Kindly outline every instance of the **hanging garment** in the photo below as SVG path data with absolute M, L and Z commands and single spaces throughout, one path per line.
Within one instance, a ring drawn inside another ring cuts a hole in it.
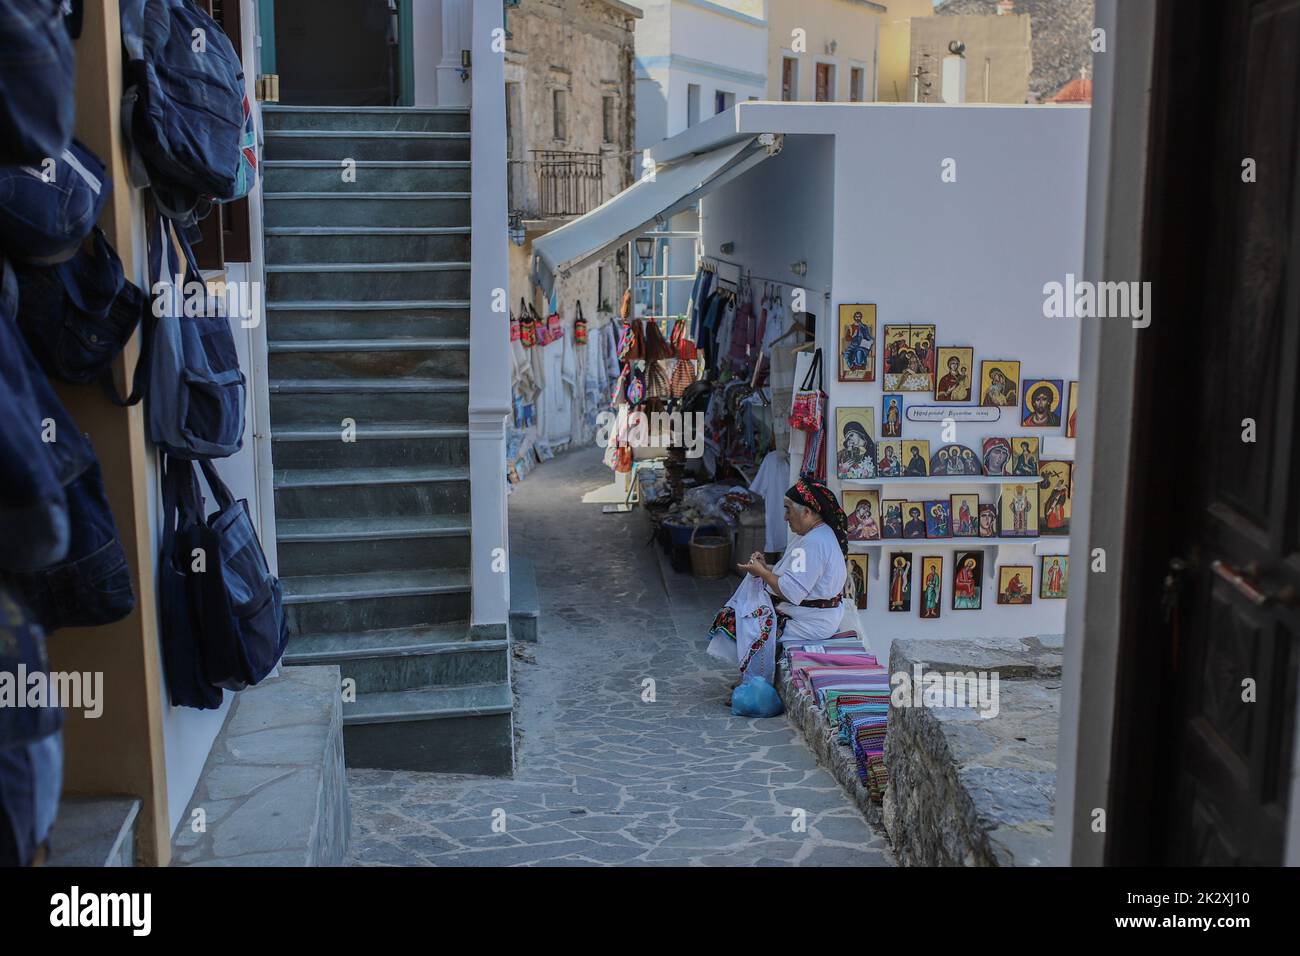
M 750 489 L 761 496 L 764 501 L 765 527 L 764 551 L 768 553 L 782 552 L 786 549 L 788 527 L 784 515 L 785 491 L 789 484 L 789 465 L 788 456 L 774 449 L 764 457 L 758 471 L 750 484 Z
M 534 350 L 542 354 L 545 372 L 545 384 L 542 391 L 541 410 L 541 436 L 553 445 L 568 442 L 571 438 L 570 394 L 564 382 L 564 350 L 562 338 L 548 345 Z

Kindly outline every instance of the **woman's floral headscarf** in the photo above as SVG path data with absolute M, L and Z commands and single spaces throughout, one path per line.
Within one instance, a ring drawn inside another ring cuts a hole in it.
M 815 478 L 802 477 L 786 493 L 786 497 L 800 505 L 814 510 L 832 530 L 843 553 L 848 555 L 847 517 L 834 494 L 825 483 Z

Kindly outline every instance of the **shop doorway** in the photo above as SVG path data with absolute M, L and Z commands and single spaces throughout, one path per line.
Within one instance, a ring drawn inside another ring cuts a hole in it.
M 405 106 L 413 104 L 412 0 L 263 0 L 261 16 L 263 29 L 263 71 L 280 76 L 280 103 L 287 105 L 364 106 Z
M 1164 2 L 1158 15 L 1149 173 L 1150 193 L 1144 257 L 1159 311 L 1150 328 L 1140 331 L 1135 441 L 1148 473 L 1135 478 L 1129 506 L 1126 618 L 1121 654 L 1108 860 L 1111 864 L 1281 865 L 1285 843 L 1300 639 L 1300 441 L 1296 437 L 1300 356 L 1300 114 L 1293 93 L 1300 81 L 1300 0 L 1250 0 L 1237 4 L 1184 6 Z M 1188 63 L 1188 48 L 1208 52 Z M 1186 398 L 1186 407 L 1170 407 L 1174 395 Z

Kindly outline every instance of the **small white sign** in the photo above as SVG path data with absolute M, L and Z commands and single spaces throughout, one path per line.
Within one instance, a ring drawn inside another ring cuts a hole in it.
M 906 408 L 906 416 L 909 421 L 921 423 L 941 423 L 946 419 L 961 423 L 985 423 L 999 421 L 1001 408 L 992 406 L 911 405 Z

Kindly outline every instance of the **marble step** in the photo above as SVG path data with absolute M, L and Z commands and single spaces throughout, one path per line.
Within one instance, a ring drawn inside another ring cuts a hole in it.
M 269 369 L 272 379 L 357 378 L 367 379 L 388 375 L 399 377 L 469 378 L 469 340 L 460 338 L 363 338 L 359 339 L 324 339 L 274 340 L 269 343 Z
M 368 263 L 297 263 L 266 266 L 268 302 L 283 299 L 295 301 L 334 300 L 348 297 L 372 301 L 405 301 L 422 298 L 441 299 L 467 299 L 470 293 L 470 266 L 468 262 L 418 263 L 414 262 Z
M 466 425 L 396 425 L 380 423 L 358 422 L 353 441 L 345 441 L 343 427 L 337 421 L 328 423 L 289 425 L 272 424 L 273 459 L 277 471 L 301 469 L 330 469 L 364 467 L 382 468 L 423 467 L 463 467 L 468 465 L 468 429 Z
M 433 687 L 500 683 L 508 680 L 509 641 L 503 640 L 470 640 L 468 622 L 459 622 L 435 627 L 325 634 L 306 634 L 292 638 L 283 660 L 288 665 L 329 663 L 338 665 L 344 678 L 352 678 L 358 695 Z
M 331 301 L 276 301 L 267 303 L 268 337 L 271 341 L 320 338 L 453 337 L 469 337 L 469 300 L 422 300 L 399 302 L 375 302 L 351 299 Z
M 355 467 L 307 469 L 277 469 L 274 478 L 277 521 L 326 514 L 348 517 L 368 517 L 468 513 L 470 505 L 468 466 L 416 466 L 370 467 L 358 463 Z
M 464 161 L 356 161 L 350 163 L 331 160 L 282 160 L 263 163 L 263 186 L 266 194 L 307 191 L 332 192 L 427 192 L 468 191 L 470 187 L 470 162 Z
M 491 775 L 510 775 L 513 771 L 513 699 L 509 682 L 364 694 L 344 708 L 344 733 L 349 766 L 371 768 Z
M 339 517 L 320 509 L 315 517 L 285 518 L 277 515 L 277 543 L 280 573 L 285 576 L 328 575 L 367 572 L 459 568 L 467 566 L 470 560 L 470 526 L 468 514 L 364 517 Z
M 332 425 L 351 418 L 360 427 L 376 424 L 398 424 L 465 423 L 468 417 L 468 379 L 413 378 L 272 379 L 269 384 L 272 429 L 308 424 Z
M 430 262 L 466 262 L 470 256 L 470 227 L 464 226 L 281 226 L 265 228 L 266 261 L 271 264 L 314 263 Z
M 282 577 L 290 634 L 351 632 L 432 625 L 469 619 L 470 576 L 468 566 L 460 568 L 397 570 Z
M 470 157 L 470 133 L 466 131 L 399 131 L 387 132 L 368 130 L 269 130 L 264 131 L 265 157 L 268 161 L 306 160 L 324 160 L 340 163 L 347 159 L 359 161 L 374 160 L 401 161 L 468 161 Z
M 371 192 L 337 193 L 325 191 L 302 191 L 298 192 L 269 193 L 264 196 L 265 223 L 271 227 L 314 226 L 452 226 L 467 227 L 470 223 L 470 193 L 466 191 L 420 192 Z
M 455 108 L 368 107 L 264 104 L 262 110 L 264 129 L 269 130 L 325 130 L 329 131 L 412 132 L 467 132 L 470 128 L 470 113 L 468 109 Z

